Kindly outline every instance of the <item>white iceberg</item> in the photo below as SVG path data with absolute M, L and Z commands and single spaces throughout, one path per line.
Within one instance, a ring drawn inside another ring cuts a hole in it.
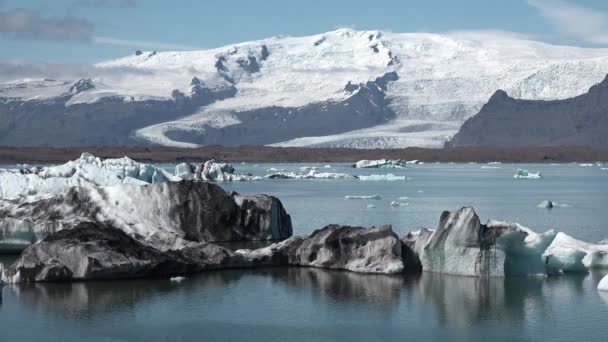
M 482 168 L 480 169 L 501 169 L 501 167 L 499 166 L 491 166 L 485 165 L 480 167 Z
M 176 276 L 178 277 L 171 277 L 170 280 L 171 282 L 180 283 L 185 280 L 186 280 L 186 277 L 180 276 Z
M 64 192 L 69 188 L 77 186 L 84 187 L 107 186 L 126 184 L 145 184 L 165 182 L 179 179 L 163 169 L 147 164 L 137 162 L 127 157 L 115 159 L 107 159 L 103 160 L 88 153 L 83 153 L 80 158 L 61 165 L 26 169 L 0 169 L 0 198 L 8 199 L 41 194 L 56 194 Z
M 367 176 L 361 175 L 357 177 L 362 181 L 405 181 L 407 177 L 403 176 L 397 176 L 393 174 L 386 174 L 382 175 L 374 174 L 373 175 L 369 175 Z
M 578 165 L 581 167 L 592 167 L 595 165 L 592 163 L 582 163 Z
M 598 290 L 603 291 L 608 291 L 608 275 L 607 275 L 602 278 L 597 287 Z
M 376 195 L 362 195 L 361 196 L 357 195 L 349 195 L 345 196 L 345 199 L 352 200 L 381 200 L 383 197 L 380 195 Z
M 489 162 L 486 164 L 491 165 L 500 165 L 503 163 L 496 161 L 492 161 L 494 162 Z
M 322 167 L 327 168 L 332 168 L 332 166 L 330 165 L 325 165 Z
M 408 164 L 412 163 L 402 160 L 398 160 L 381 159 L 377 160 L 361 160 L 355 163 L 352 167 L 359 168 L 406 168 Z
M 371 209 L 376 208 L 376 205 L 372 204 L 368 204 L 366 207 L 366 208 Z
M 608 244 L 593 244 L 578 240 L 560 231 L 552 243 L 543 254 L 544 261 L 547 267 L 548 273 L 557 274 L 564 272 L 585 272 L 592 268 L 604 268 L 608 267 Z
M 519 168 L 517 172 L 513 177 L 513 178 L 518 179 L 542 179 L 543 177 L 541 173 L 539 172 L 530 172 L 526 170 L 520 169 Z

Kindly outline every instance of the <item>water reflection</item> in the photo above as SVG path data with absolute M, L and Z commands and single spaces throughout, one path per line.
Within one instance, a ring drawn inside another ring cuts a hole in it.
M 83 318 L 128 311 L 133 312 L 141 309 L 146 303 L 172 301 L 178 296 L 189 300 L 231 295 L 232 291 L 241 291 L 245 288 L 271 300 L 277 300 L 276 305 L 283 305 L 273 295 L 277 288 L 286 289 L 292 298 L 301 298 L 302 291 L 306 292 L 304 296 L 342 307 L 347 303 L 364 305 L 366 309 L 382 313 L 394 313 L 403 305 L 410 306 L 410 300 L 432 309 L 437 320 L 443 326 L 474 326 L 490 321 L 515 326 L 530 317 L 543 320 L 553 313 L 555 298 L 581 298 L 585 295 L 598 296 L 589 288 L 594 288 L 606 272 L 544 278 L 479 278 L 452 276 L 428 273 L 417 276 L 401 276 L 369 275 L 300 267 L 250 270 L 229 270 L 203 273 L 179 284 L 171 282 L 167 279 L 155 279 L 128 281 L 89 282 L 65 284 L 29 284 L 5 286 L 3 295 L 13 295 L 25 306 L 31 309 L 72 318 Z M 599 297 L 608 303 L 608 294 L 600 292 Z M 261 278 L 270 278 L 271 282 L 255 282 Z M 211 307 L 216 303 L 207 299 L 206 306 Z M 212 293 L 211 289 L 222 289 Z M 0 290 L 0 306 L 2 301 Z

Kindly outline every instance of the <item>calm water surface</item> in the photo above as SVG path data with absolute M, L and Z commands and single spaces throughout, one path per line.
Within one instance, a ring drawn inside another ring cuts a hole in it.
M 270 269 L 210 272 L 190 277 L 180 284 L 164 279 L 126 281 L 3 286 L 0 308 L 0 341 L 78 341 L 86 338 L 103 341 L 197 340 L 260 341 L 403 340 L 524 341 L 557 340 L 605 341 L 608 334 L 608 294 L 599 293 L 595 287 L 606 271 L 560 277 L 489 279 L 424 274 L 420 276 L 396 276 L 368 275 L 304 268 L 276 268 Z M 322 180 L 280 180 L 223 184 L 224 188 L 241 192 L 261 192 L 278 196 L 292 216 L 295 234 L 306 234 L 329 223 L 336 223 L 367 226 L 390 223 L 399 234 L 421 227 L 435 228 L 442 210 L 454 210 L 465 205 L 473 205 L 483 220 L 490 218 L 514 220 L 537 231 L 556 229 L 588 241 L 608 238 L 608 172 L 598 167 L 581 167 L 577 165 L 499 165 L 500 169 L 482 169 L 482 164 L 426 164 L 403 170 L 356 170 L 340 164 L 322 171 L 368 174 L 392 173 L 409 177 L 405 182 L 377 182 Z M 237 171 L 262 175 L 271 167 L 293 170 L 318 164 L 236 164 Z M 543 172 L 543 180 L 516 180 L 511 177 L 519 167 Z M 380 194 L 384 199 L 376 201 L 346 200 L 344 195 L 369 195 Z M 537 204 L 546 199 L 569 205 L 551 210 L 536 208 Z M 389 202 L 408 196 L 407 206 L 391 207 Z M 7 262 L 14 257 L 0 255 L 0 262 Z

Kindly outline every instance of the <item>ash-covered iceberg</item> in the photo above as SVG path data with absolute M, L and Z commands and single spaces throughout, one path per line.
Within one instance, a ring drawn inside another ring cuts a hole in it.
M 518 179 L 542 179 L 543 177 L 541 173 L 539 172 L 531 172 L 527 170 L 522 169 L 518 169 L 516 173 L 513 177 L 513 178 Z
M 406 168 L 408 164 L 414 164 L 403 160 L 378 159 L 380 160 L 361 160 L 355 163 L 352 167 L 359 168 Z
M 492 221 L 482 225 L 473 208 L 465 207 L 455 212 L 443 212 L 438 226 L 421 249 L 419 254 L 422 269 L 426 271 L 457 275 L 476 276 L 542 275 L 546 274 L 541 255 L 551 242 L 555 236 L 553 230 L 543 234 L 537 234 L 522 226 L 515 223 Z
M 608 244 L 593 244 L 578 240 L 560 231 L 543 255 L 544 261 L 547 267 L 548 272 L 555 274 L 566 272 L 585 272 L 592 268 L 604 268 L 608 267 Z
M 115 159 L 107 159 L 103 160 L 88 153 L 83 153 L 80 158 L 61 165 L 44 167 L 35 167 L 24 169 L 0 169 L 0 198 L 8 199 L 43 194 L 58 194 L 64 192 L 69 188 L 77 186 L 83 187 L 104 186 L 127 184 L 145 184 L 158 183 L 176 180 L 175 176 L 162 169 L 146 164 L 137 162 L 127 157 Z
M 108 187 L 74 187 L 61 194 L 34 200 L 26 199 L 0 200 L 0 243 L 7 249 L 18 249 L 40 240 L 46 236 L 67 228 L 71 228 L 83 222 L 94 222 L 115 227 L 132 236 L 137 236 L 162 250 L 181 247 L 192 242 L 261 240 L 284 239 L 292 235 L 291 219 L 277 198 L 265 195 L 242 195 L 235 192 L 228 193 L 213 183 L 192 181 L 180 181 L 141 185 L 126 184 Z

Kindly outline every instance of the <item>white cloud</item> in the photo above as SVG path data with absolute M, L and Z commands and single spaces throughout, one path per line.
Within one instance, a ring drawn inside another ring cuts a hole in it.
M 134 40 L 128 40 L 116 38 L 108 37 L 103 37 L 97 36 L 92 39 L 94 43 L 134 47 L 148 49 L 171 50 L 194 50 L 201 48 L 192 46 L 177 44 L 166 43 L 146 41 Z
M 527 3 L 540 11 L 541 15 L 547 19 L 554 26 L 558 32 L 572 36 L 593 44 L 608 44 L 608 13 L 603 12 L 590 8 L 559 0 L 527 0 Z

